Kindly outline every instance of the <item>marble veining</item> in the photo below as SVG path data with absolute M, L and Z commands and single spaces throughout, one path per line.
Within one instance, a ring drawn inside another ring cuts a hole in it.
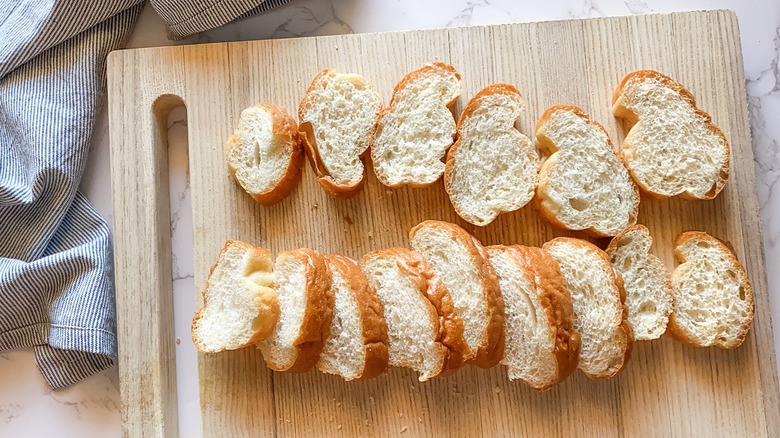
M 720 8 L 731 8 L 737 12 L 741 30 L 749 112 L 767 267 L 780 265 L 780 90 L 780 5 L 776 0 L 744 0 L 738 3 L 726 0 L 627 0 L 620 2 L 601 0 L 568 0 L 557 2 L 539 2 L 507 0 L 395 0 L 294 0 L 280 8 L 177 42 L 167 40 L 162 22 L 147 4 L 127 47 L 143 47 L 198 43 L 462 26 Z M 38 373 L 30 350 L 0 353 L 0 436 L 49 436 L 55 424 L 59 436 L 120 436 L 120 422 L 118 380 L 116 367 L 61 392 L 51 392 Z M 187 149 L 186 109 L 180 108 L 171 112 L 168 125 L 169 144 L 171 235 L 174 250 L 172 267 L 175 311 L 177 372 L 181 436 L 199 436 L 197 376 L 197 356 L 189 334 L 190 319 L 195 309 L 192 243 L 192 221 Z M 80 189 L 93 203 L 97 211 L 111 224 L 113 220 L 111 204 L 108 127 L 104 108 L 96 119 L 91 153 Z M 780 321 L 780 270 L 768 269 L 774 321 Z M 780 336 L 775 336 L 776 350 L 780 351 Z

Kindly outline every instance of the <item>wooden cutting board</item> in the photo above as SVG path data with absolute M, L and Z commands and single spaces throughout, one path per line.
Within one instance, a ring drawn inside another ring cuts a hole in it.
M 540 113 L 553 104 L 576 104 L 605 126 L 616 145 L 623 141 L 624 130 L 610 112 L 611 92 L 626 73 L 647 67 L 667 73 L 690 89 L 732 143 L 732 173 L 725 190 L 713 201 L 641 200 L 640 219 L 654 235 L 654 252 L 673 269 L 672 241 L 682 230 L 703 230 L 730 243 L 746 267 L 754 288 L 756 317 L 746 342 L 735 351 L 688 347 L 669 339 L 637 343 L 627 370 L 607 381 L 589 381 L 580 371 L 549 392 L 537 393 L 519 382 L 509 382 L 502 366 L 487 371 L 468 366 L 453 376 L 418 384 L 414 372 L 394 368 L 375 380 L 349 383 L 315 372 L 294 376 L 270 372 L 254 348 L 198 358 L 204 436 L 280 435 L 285 436 L 349 435 L 470 436 L 544 435 L 569 436 L 714 436 L 778 436 L 780 429 L 776 367 L 737 20 L 731 11 L 697 12 L 388 33 L 245 42 L 117 51 L 109 57 L 110 135 L 115 221 L 116 281 L 124 435 L 177 435 L 177 422 L 165 120 L 172 106 L 187 105 L 193 222 L 196 298 L 199 303 L 209 270 L 226 239 L 238 239 L 278 251 L 302 247 L 358 257 L 372 249 L 408 245 L 407 232 L 425 218 L 462 223 L 453 212 L 440 181 L 430 188 L 389 190 L 378 183 L 370 167 L 364 192 L 348 201 L 330 199 L 320 188 L 307 164 L 301 185 L 282 203 L 272 207 L 259 206 L 233 182 L 223 161 L 223 144 L 234 129 L 241 109 L 262 101 L 284 106 L 292 115 L 314 75 L 325 68 L 361 73 L 376 85 L 386 104 L 393 87 L 403 75 L 433 60 L 453 64 L 463 76 L 463 93 L 455 111 L 480 89 L 498 81 L 516 85 L 528 104 L 517 126 L 529 136 Z M 479 229 L 467 226 L 484 244 L 540 244 L 562 233 L 547 224 L 528 206 Z

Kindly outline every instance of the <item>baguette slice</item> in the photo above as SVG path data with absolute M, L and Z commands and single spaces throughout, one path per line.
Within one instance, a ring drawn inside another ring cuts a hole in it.
M 438 221 L 424 221 L 412 229 L 410 233 L 411 246 L 425 258 L 427 263 L 443 282 L 453 300 L 456 312 L 463 322 L 464 334 L 468 349 L 463 358 L 483 368 L 489 368 L 498 364 L 503 356 L 504 346 L 504 304 L 497 277 L 486 252 L 478 240 L 459 226 L 450 223 Z
M 591 379 L 611 378 L 624 367 L 629 360 L 633 342 L 632 326 L 627 322 L 628 310 L 624 304 L 625 296 L 622 278 L 612 267 L 606 253 L 589 242 L 579 239 L 560 237 L 545 243 L 544 247 L 558 262 L 570 292 L 576 318 L 574 327 L 581 335 L 581 349 L 578 367 Z
M 364 165 L 361 157 L 366 153 L 375 128 L 376 118 L 381 108 L 381 99 L 374 86 L 359 74 L 343 74 L 333 69 L 328 69 L 321 72 L 316 76 L 301 103 L 298 111 L 301 137 L 306 153 L 322 187 L 329 194 L 335 197 L 345 199 L 352 197 L 361 190 L 364 182 Z
M 730 149 L 727 139 L 718 127 L 712 123 L 710 115 L 697 108 L 694 96 L 681 85 L 667 76 L 653 70 L 644 70 L 627 74 L 613 94 L 613 113 L 616 117 L 625 119 L 630 127 L 622 147 L 622 152 L 629 170 L 636 183 L 651 196 L 665 198 L 679 195 L 689 199 L 712 199 L 722 190 L 728 178 L 730 163 Z
M 317 366 L 320 371 L 341 376 L 346 380 L 367 379 L 378 376 L 386 369 L 388 362 L 388 345 L 387 328 L 381 303 L 374 287 L 367 280 L 363 273 L 352 259 L 336 254 L 326 255 L 326 261 L 332 275 L 332 287 L 335 298 L 334 313 L 329 335 L 325 343 Z
M 360 267 L 374 286 L 382 303 L 388 331 L 390 365 L 410 368 L 420 373 L 419 380 L 424 381 L 434 377 L 450 375 L 463 365 L 463 356 L 468 350 L 463 335 L 463 323 L 455 311 L 452 299 L 443 283 L 433 272 L 419 253 L 402 248 L 391 248 L 366 254 L 360 262 Z
M 539 163 L 538 153 L 530 139 L 518 131 L 513 125 L 525 107 L 521 94 L 514 86 L 506 84 L 493 84 L 482 90 L 470 100 L 462 112 L 457 125 L 458 140 L 448 151 L 444 176 L 445 188 L 458 215 L 471 224 L 485 226 L 492 222 L 499 214 L 514 211 L 524 206 L 532 199 L 537 182 Z
M 437 181 L 444 171 L 445 165 L 442 159 L 453 142 L 456 135 L 456 125 L 450 108 L 461 93 L 461 77 L 453 67 L 444 63 L 435 62 L 406 75 L 395 87 L 390 105 L 379 113 L 377 124 L 371 147 L 371 155 L 375 173 L 382 184 L 391 187 L 396 187 L 407 184 L 416 187 L 422 187 L 430 185 Z
M 280 316 L 272 334 L 259 345 L 261 351 L 268 367 L 274 370 L 299 373 L 308 371 L 317 363 L 325 341 L 329 334 L 333 312 L 334 300 L 331 289 L 331 275 L 323 255 L 309 249 L 299 249 L 279 253 L 274 266 L 274 286 L 277 292 L 280 306 Z
M 256 343 L 268 337 L 271 333 L 278 320 L 280 308 L 276 293 L 273 288 L 272 260 L 269 250 L 255 247 L 243 242 L 228 240 L 218 256 L 216 263 L 211 269 L 204 294 L 204 306 L 195 313 L 191 328 L 193 342 L 198 350 L 204 353 L 213 353 L 242 348 Z
M 230 172 L 243 189 L 262 205 L 270 205 L 280 202 L 293 190 L 300 180 L 303 158 L 303 152 L 300 144 L 297 126 L 295 122 L 284 109 L 270 104 L 261 103 L 242 111 L 237 130 L 228 140 L 225 147 L 226 161 Z
M 636 340 L 650 340 L 659 338 L 666 330 L 672 308 L 672 291 L 669 273 L 661 261 L 654 255 L 650 253 L 652 239 L 647 228 L 642 225 L 635 225 L 613 238 L 606 250 L 613 266 L 622 276 L 626 292 L 626 304 L 628 308 L 628 320 L 632 327 Z
M 490 260 L 496 271 L 505 303 L 505 319 L 506 349 L 501 363 L 507 365 L 510 380 L 521 379 L 536 390 L 546 390 L 568 377 L 577 367 L 580 351 L 580 335 L 574 328 L 575 316 L 570 295 L 564 278 L 555 259 L 544 249 L 518 246 L 492 246 L 487 248 Z
M 689 344 L 702 347 L 715 346 L 726 349 L 738 347 L 744 340 L 751 325 L 754 313 L 753 292 L 745 270 L 734 255 L 724 243 L 704 232 L 684 232 L 675 241 L 675 255 L 681 263 L 673 272 L 671 281 L 674 298 L 673 312 L 669 322 L 669 330 L 674 337 Z
M 614 152 L 607 133 L 601 125 L 589 119 L 587 113 L 574 106 L 553 106 L 545 111 L 536 126 L 536 135 L 539 146 L 549 156 L 542 165 L 539 174 L 539 184 L 536 190 L 538 207 L 543 216 L 557 226 L 571 230 L 585 230 L 597 236 L 613 236 L 636 223 L 640 198 L 639 192 L 622 161 Z

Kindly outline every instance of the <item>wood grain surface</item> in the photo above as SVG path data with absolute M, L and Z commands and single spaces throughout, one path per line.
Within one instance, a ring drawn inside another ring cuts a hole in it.
M 370 167 L 364 191 L 347 202 L 327 197 L 307 164 L 301 185 L 283 203 L 267 208 L 256 203 L 231 179 L 223 158 L 223 145 L 235 127 L 241 110 L 259 102 L 274 102 L 294 114 L 311 80 L 323 68 L 360 73 L 376 85 L 386 105 L 393 87 L 406 73 L 434 60 L 450 63 L 463 75 L 463 92 L 455 111 L 484 86 L 500 81 L 514 84 L 528 103 L 516 126 L 529 136 L 537 119 L 551 104 L 579 105 L 607 129 L 615 145 L 622 142 L 625 128 L 610 114 L 612 91 L 627 72 L 649 68 L 666 73 L 686 86 L 724 132 L 732 147 L 732 174 L 724 191 L 714 201 L 659 200 L 641 199 L 639 222 L 648 226 L 654 238 L 653 252 L 672 270 L 674 237 L 684 230 L 703 230 L 730 243 L 747 270 L 755 292 L 756 319 L 745 343 L 734 351 L 689 347 L 669 339 L 637 343 L 627 369 L 611 380 L 590 382 L 580 371 L 547 393 L 537 393 L 519 382 L 509 382 L 502 365 L 487 371 L 468 366 L 451 377 L 418 384 L 414 372 L 396 368 L 371 381 L 349 383 L 317 372 L 293 376 L 269 371 L 255 348 L 199 357 L 203 436 L 398 436 L 718 436 L 779 436 L 780 428 L 777 376 L 737 20 L 731 11 L 698 12 L 417 31 L 199 45 L 113 52 L 109 60 L 111 159 L 114 196 L 117 298 L 123 419 L 125 436 L 173 436 L 177 433 L 166 148 L 160 122 L 177 103 L 187 107 L 195 254 L 195 297 L 199 302 L 209 269 L 226 239 L 238 239 L 279 251 L 301 247 L 358 257 L 372 249 L 407 245 L 409 228 L 426 219 L 448 220 L 463 225 L 485 243 L 540 245 L 563 232 L 546 224 L 530 206 L 500 217 L 486 228 L 475 228 L 458 219 L 447 199 L 441 180 L 429 188 L 389 190 L 378 183 Z

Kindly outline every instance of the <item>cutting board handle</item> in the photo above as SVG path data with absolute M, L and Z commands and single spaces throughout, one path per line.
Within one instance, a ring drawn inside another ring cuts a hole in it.
M 114 178 L 114 251 L 123 256 L 116 259 L 115 270 L 118 334 L 123 341 L 119 344 L 119 368 L 122 403 L 123 436 L 174 437 L 178 435 L 172 279 L 172 264 L 167 147 L 167 118 L 172 108 L 184 104 L 180 97 L 168 94 L 153 98 L 129 92 L 122 96 L 112 96 L 109 111 L 122 111 L 123 127 L 111 126 L 111 172 L 126 174 L 126 178 Z M 137 181 L 134 185 L 116 186 L 116 181 Z M 121 76 L 109 80 L 122 80 Z M 122 100 L 135 100 L 134 104 Z

